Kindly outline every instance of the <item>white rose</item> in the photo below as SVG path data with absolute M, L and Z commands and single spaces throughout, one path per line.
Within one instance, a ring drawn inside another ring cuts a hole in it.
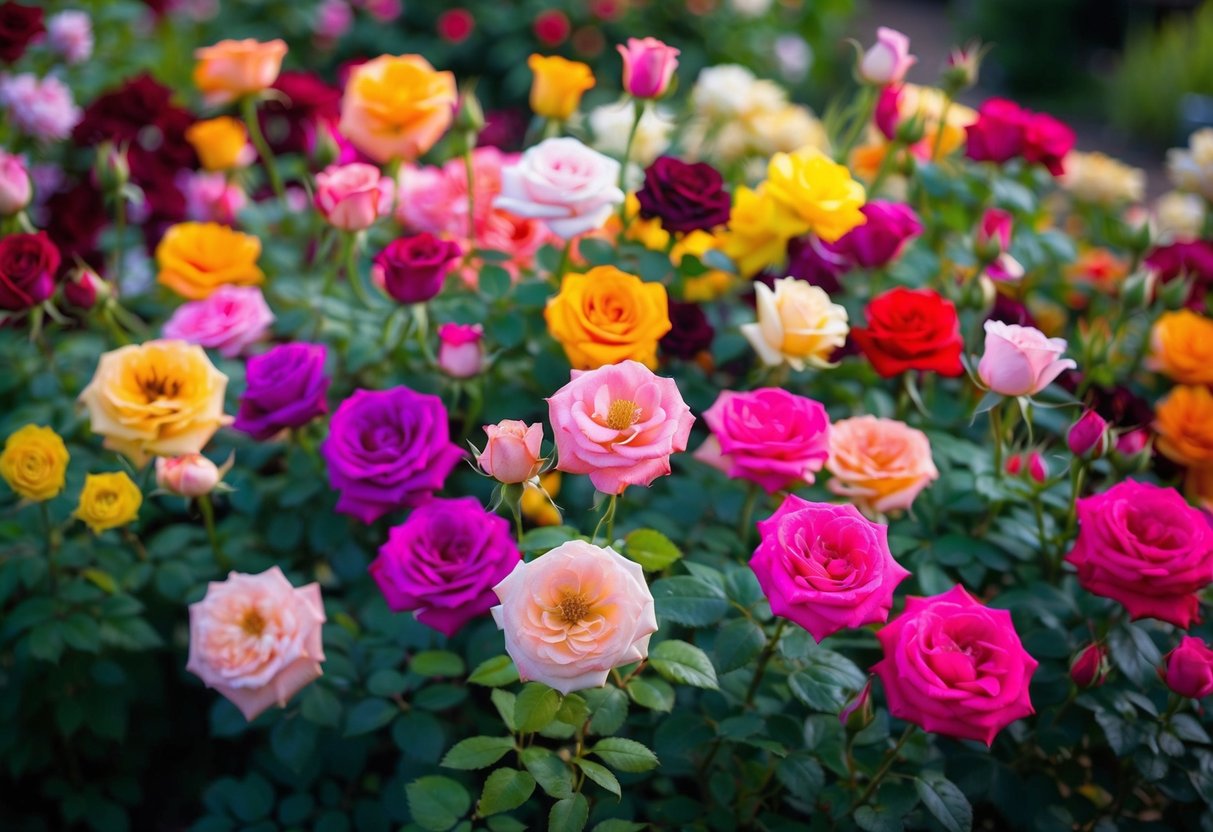
M 693 105 L 697 114 L 713 119 L 726 119 L 734 117 L 745 110 L 750 106 L 750 89 L 757 81 L 751 70 L 739 65 L 727 64 L 705 68 L 701 71 L 694 85 L 691 96 Z
M 623 104 L 609 104 L 594 109 L 589 116 L 589 124 L 594 137 L 593 146 L 604 153 L 622 158 L 627 147 L 627 138 L 634 120 L 635 104 L 630 100 Z M 667 108 L 648 106 L 636 131 L 631 150 L 629 160 L 645 168 L 669 147 L 675 123 Z
M 548 139 L 530 148 L 513 164 L 503 168 L 501 176 L 501 192 L 494 200 L 493 206 L 520 217 L 543 220 L 552 233 L 566 240 L 601 227 L 616 207 L 624 201 L 624 195 L 618 186 L 620 167 L 618 162 L 586 146 L 577 139 L 562 137 Z

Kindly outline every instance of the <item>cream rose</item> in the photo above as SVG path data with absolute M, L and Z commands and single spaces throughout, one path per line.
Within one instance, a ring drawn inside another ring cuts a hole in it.
M 755 283 L 758 321 L 741 326 L 741 331 L 766 365 L 776 366 L 786 362 L 798 371 L 809 365 L 820 368 L 831 367 L 829 359 L 834 350 L 844 345 L 848 331 L 848 317 L 845 308 L 832 302 L 825 291 L 804 281 L 789 277 L 776 280 L 773 292 L 765 284 Z

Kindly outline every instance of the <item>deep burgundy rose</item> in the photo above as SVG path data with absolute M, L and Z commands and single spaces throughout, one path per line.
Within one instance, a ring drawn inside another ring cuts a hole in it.
M 723 188 L 723 180 L 719 172 L 706 162 L 687 163 L 673 157 L 661 156 L 646 169 L 644 186 L 637 192 L 641 218 L 659 219 L 663 228 L 669 232 L 688 232 L 696 230 L 709 230 L 728 222 L 731 204 L 729 194 Z
M 265 353 L 249 359 L 246 368 L 246 388 L 240 399 L 239 408 L 233 427 L 262 442 L 285 429 L 300 427 L 327 412 L 326 392 L 331 381 L 325 372 L 327 349 L 323 344 L 297 342 L 278 346 Z
M 45 31 L 43 10 L 38 7 L 24 5 L 14 2 L 0 3 L 0 61 L 11 64 L 20 59 L 28 46 L 37 36 L 42 35 Z
M 47 222 L 46 231 L 65 257 L 71 258 L 80 257 L 87 260 L 96 250 L 98 235 L 108 222 L 103 196 L 87 178 L 68 190 L 58 192 L 49 198 L 44 209 Z
M 488 111 L 485 116 L 486 124 L 477 137 L 477 146 L 491 146 L 506 151 L 516 151 L 521 149 L 529 118 L 524 110 L 515 108 Z
M 272 87 L 284 96 L 285 100 L 275 98 L 267 99 L 258 111 L 262 129 L 273 151 L 278 154 L 289 153 L 306 153 L 312 145 L 319 123 L 336 124 L 340 116 L 341 91 L 312 73 L 301 71 L 283 71 Z
M 1145 265 L 1155 271 L 1159 280 L 1166 283 L 1181 277 L 1186 277 L 1194 281 L 1186 303 L 1188 307 L 1198 311 L 1204 308 L 1206 295 L 1213 284 L 1213 241 L 1202 240 L 1176 242 L 1152 249 L 1145 258 Z
M 669 300 L 668 315 L 672 328 L 659 342 L 663 353 L 685 360 L 691 360 L 704 351 L 710 349 L 715 332 L 699 304 Z
M 906 244 L 922 232 L 922 225 L 916 213 L 906 204 L 875 200 L 865 204 L 861 209 L 867 221 L 848 232 L 835 242 L 822 244 L 825 249 L 843 257 L 852 265 L 865 268 L 883 267 L 900 255 Z
M 60 263 L 60 253 L 44 231 L 33 234 L 13 234 L 0 239 L 0 309 L 15 312 L 27 311 L 51 297 L 55 288 L 55 279 Z
M 852 327 L 851 334 L 880 376 L 889 378 L 911 370 L 932 371 L 941 375 L 956 377 L 964 373 L 961 357 L 964 345 L 956 310 L 953 304 L 932 290 L 898 287 L 873 298 L 866 307 L 867 326 Z
M 996 294 L 993 307 L 987 316 L 987 320 L 999 321 L 1009 324 L 1036 327 L 1035 319 L 1025 305 L 1017 300 L 1000 292 Z
M 399 238 L 388 245 L 375 257 L 371 272 L 372 280 L 394 299 L 403 304 L 423 303 L 433 298 L 442 290 L 445 277 L 463 253 L 459 244 L 449 240 L 444 240 L 429 232 L 424 232 L 410 237 Z
M 818 286 L 831 295 L 841 291 L 840 276 L 850 270 L 851 265 L 846 257 L 828 247 L 814 235 L 806 235 L 789 241 L 787 249 L 787 264 L 785 270 L 766 281 L 769 286 L 775 277 L 792 276 Z

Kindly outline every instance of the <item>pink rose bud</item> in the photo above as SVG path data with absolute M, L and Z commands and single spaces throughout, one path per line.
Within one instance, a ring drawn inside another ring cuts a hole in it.
M 528 426 L 525 422 L 517 420 L 504 420 L 496 424 L 483 427 L 489 439 L 484 449 L 477 458 L 477 462 L 483 471 L 503 483 L 510 484 L 526 482 L 537 475 L 543 463 L 540 453 L 544 430 L 542 423 L 537 422 Z
M 978 43 L 972 43 L 962 47 L 954 47 L 948 57 L 943 75 L 941 87 L 955 94 L 976 85 L 980 75 L 980 65 L 987 48 Z
M 991 208 L 986 210 L 982 217 L 975 236 L 975 246 L 980 257 L 987 260 L 992 259 L 1009 247 L 1014 223 L 1013 217 L 1010 213 L 1000 209 Z
M 863 55 L 858 68 L 859 77 L 863 82 L 877 86 L 901 83 L 910 67 L 918 60 L 909 53 L 909 38 L 901 32 L 885 27 L 880 27 L 877 31 L 877 42 Z
M 313 30 L 315 35 L 322 40 L 334 41 L 339 39 L 349 30 L 353 23 L 353 11 L 345 0 L 324 0 L 316 9 L 316 16 Z
M 1005 396 L 1030 396 L 1039 393 L 1063 372 L 1078 367 L 1073 360 L 1060 358 L 1067 348 L 1067 342 L 1060 338 L 1049 338 L 1035 328 L 1018 325 L 1009 325 L 999 321 L 987 320 L 984 325 L 985 333 L 985 349 L 978 366 L 978 375 L 986 388 Z
M 30 177 L 24 162 L 19 156 L 0 150 L 0 215 L 11 216 L 24 209 L 30 202 L 32 195 L 32 186 Z
M 330 224 L 337 228 L 348 231 L 361 231 L 371 226 L 381 214 L 390 210 L 392 182 L 382 177 L 377 167 L 363 163 L 353 163 L 346 165 L 334 165 L 327 168 L 316 176 L 315 204 Z
M 483 328 L 480 324 L 466 325 L 446 323 L 437 328 L 440 344 L 437 360 L 438 366 L 448 375 L 455 378 L 469 378 L 482 372 L 484 361 L 482 340 L 483 336 Z
M 1106 681 L 1111 670 L 1106 647 L 1098 643 L 1092 643 L 1075 655 L 1071 663 L 1069 672 L 1072 680 L 1079 689 L 1087 689 L 1100 686 Z
M 1067 444 L 1070 450 L 1075 456 L 1085 459 L 1098 459 L 1106 453 L 1109 444 L 1108 423 L 1095 410 L 1087 410 L 1071 427 L 1067 434 Z
M 1028 455 L 1027 466 L 1027 471 L 1030 478 L 1034 481 L 1039 484 L 1043 483 L 1048 477 L 1048 470 L 1047 465 L 1043 457 L 1039 452 L 1033 451 Z
M 840 722 L 844 727 L 854 731 L 861 730 L 872 722 L 874 712 L 870 697 L 872 680 L 870 676 L 863 688 L 844 706 L 839 715 Z
M 1147 450 L 1150 443 L 1150 434 L 1145 428 L 1137 428 L 1118 435 L 1115 442 L 1115 451 L 1118 455 L 1127 458 L 1136 456 Z
M 63 285 L 64 296 L 69 304 L 80 309 L 87 310 L 92 308 L 100 295 L 108 294 L 108 285 L 90 267 L 82 266 L 73 271 Z
M 155 467 L 157 484 L 159 488 L 174 494 L 190 498 L 206 495 L 212 492 L 222 478 L 222 473 L 219 467 L 205 456 L 195 453 L 174 457 L 157 457 Z
M 623 59 L 623 88 L 635 98 L 648 99 L 658 98 L 666 93 L 678 64 L 677 57 L 681 51 L 651 37 L 641 39 L 629 38 L 626 45 L 616 46 Z
M 1191 636 L 1185 636 L 1180 643 L 1167 657 L 1166 669 L 1163 678 L 1168 688 L 1180 696 L 1196 699 L 1203 698 L 1213 692 L 1213 651 L 1201 639 Z

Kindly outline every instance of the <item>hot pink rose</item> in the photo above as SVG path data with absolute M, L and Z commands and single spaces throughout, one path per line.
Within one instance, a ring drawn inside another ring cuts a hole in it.
M 1091 593 L 1123 603 L 1132 618 L 1155 618 L 1185 629 L 1200 618 L 1200 594 L 1213 580 L 1213 530 L 1200 510 L 1191 507 L 1176 490 L 1125 479 L 1103 493 L 1077 500 L 1078 536 L 1066 560 L 1077 568 L 1079 583 Z
M 1049 338 L 1036 328 L 987 320 L 984 325 L 986 335 L 984 352 L 978 366 L 978 374 L 981 380 L 990 390 L 1005 396 L 1030 396 L 1039 393 L 1063 372 L 1078 367 L 1074 360 L 1061 358 L 1068 345 L 1063 338 Z
M 559 137 L 548 139 L 528 149 L 517 162 L 502 170 L 502 188 L 492 205 L 521 217 L 542 220 L 554 234 L 566 240 L 601 227 L 625 198 L 618 186 L 620 166 L 618 162 L 591 149 L 575 138 Z
M 776 616 L 785 617 L 805 628 L 817 642 L 842 629 L 887 621 L 896 586 L 910 574 L 893 559 L 887 543 L 887 526 L 866 520 L 854 507 L 809 502 L 790 494 L 770 518 L 757 524 L 762 540 L 749 562 Z
M 1015 720 L 1035 713 L 1029 698 L 1029 684 L 1038 662 L 1027 653 L 1014 628 L 1009 611 L 986 608 L 959 585 L 943 594 L 927 598 L 909 596 L 905 612 L 877 633 L 885 657 L 872 668 L 884 684 L 890 714 L 934 733 L 991 744 L 998 732 Z
M 484 426 L 488 439 L 485 449 L 477 456 L 477 463 L 483 471 L 500 482 L 510 484 L 526 482 L 536 476 L 543 463 L 540 455 L 544 432 L 542 423 L 528 424 L 518 420 L 504 420 L 495 425 Z
M 588 371 L 571 371 L 571 381 L 547 399 L 559 461 L 557 470 L 588 475 L 596 489 L 606 494 L 620 494 L 630 485 L 648 486 L 655 478 L 670 474 L 670 455 L 685 450 L 694 420 L 673 379 L 659 377 L 639 362 L 630 360 Z
M 831 492 L 849 499 L 867 513 L 908 509 L 918 494 L 940 475 L 933 461 L 929 440 L 925 434 L 899 421 L 866 415 L 834 422 L 830 430 L 830 454 L 827 467 L 832 476 L 827 485 Z
M 859 77 L 867 83 L 879 86 L 901 83 L 909 69 L 918 60 L 909 53 L 909 38 L 899 31 L 885 27 L 878 27 L 877 32 L 877 42 L 863 55 L 858 68 Z
M 1199 638 L 1191 636 L 1184 636 L 1177 647 L 1168 655 L 1165 673 L 1163 677 L 1168 688 L 1180 696 L 1196 699 L 1203 698 L 1213 693 L 1213 652 L 1205 642 Z
M 163 327 L 163 336 L 217 350 L 225 357 L 234 358 L 265 337 L 274 318 L 259 287 L 228 285 L 221 287 L 205 299 L 186 303 L 177 309 Z
M 1011 241 L 1014 220 L 1011 214 L 1001 209 L 992 208 L 985 210 L 974 238 L 974 246 L 978 257 L 985 265 L 985 273 L 990 279 L 1001 282 L 1017 280 L 1024 276 L 1024 268 L 1007 251 Z
M 908 205 L 878 200 L 873 200 L 862 206 L 861 211 L 867 220 L 832 243 L 822 243 L 826 249 L 845 258 L 853 265 L 869 269 L 883 267 L 899 256 L 907 244 L 922 232 L 922 225 L 916 213 Z
M 484 370 L 483 339 L 483 327 L 479 324 L 466 325 L 451 323 L 444 323 L 437 329 L 440 343 L 437 361 L 439 368 L 448 375 L 454 378 L 467 378 L 477 375 Z
M 1076 137 L 1074 131 L 1063 123 L 1049 115 L 1041 113 L 1031 113 L 1025 122 L 1025 145 L 1022 154 L 1027 161 L 1042 164 L 1054 177 L 1064 175 L 1064 159 L 1074 146 Z
M 603 685 L 613 667 L 646 659 L 650 635 L 657 630 L 653 598 L 639 565 L 612 550 L 577 540 L 567 542 L 529 563 L 521 562 L 493 589 L 502 603 L 490 611 L 504 633 L 507 652 L 512 657 L 522 679 L 542 682 L 564 694 Z
M 30 177 L 22 158 L 0 149 L 0 216 L 10 216 L 24 209 L 30 202 L 32 195 L 32 186 Z
M 384 207 L 390 209 L 392 193 L 392 182 L 382 177 L 378 168 L 361 162 L 341 166 L 333 165 L 316 175 L 315 204 L 330 224 L 337 228 L 348 231 L 360 231 L 370 227 L 380 215 Z
M 1017 103 L 1004 99 L 993 98 L 986 101 L 980 107 L 977 120 L 965 127 L 967 136 L 966 155 L 976 161 L 988 161 L 1002 163 L 1022 154 L 1025 146 L 1025 112 Z
M 211 582 L 203 600 L 190 605 L 190 634 L 188 670 L 231 701 L 249 721 L 274 704 L 284 707 L 294 694 L 322 674 L 321 664 L 324 660 L 321 625 L 326 621 L 318 583 L 295 589 L 277 566 L 255 575 L 232 572 L 224 582 Z
M 623 61 L 623 89 L 635 98 L 650 99 L 659 98 L 667 91 L 678 64 L 679 50 L 651 37 L 641 39 L 629 38 L 626 45 L 616 45 Z
M 820 402 L 793 394 L 779 388 L 762 388 L 744 393 L 724 391 L 702 416 L 713 433 L 694 454 L 696 458 L 722 470 L 730 476 L 756 483 L 770 493 L 813 482 L 815 473 L 821 470 L 829 455 L 829 417 Z

